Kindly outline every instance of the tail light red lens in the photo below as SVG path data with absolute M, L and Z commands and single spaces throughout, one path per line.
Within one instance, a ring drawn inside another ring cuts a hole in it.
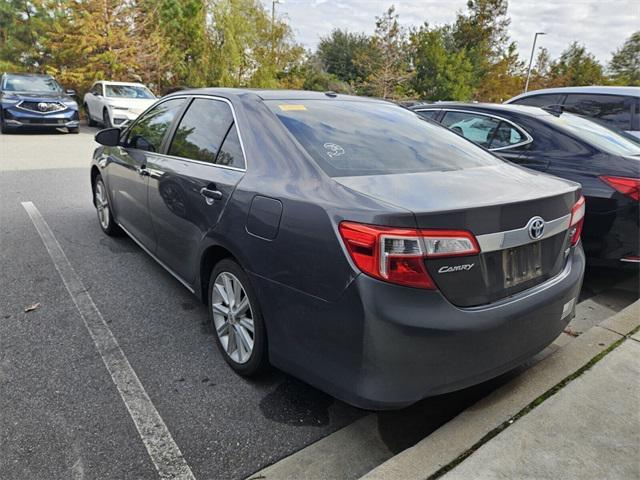
M 637 201 L 640 201 L 640 179 L 623 177 L 606 176 L 602 176 L 599 178 L 617 191 Z
M 570 225 L 571 247 L 577 244 L 580 238 L 581 233 L 584 221 L 585 211 L 585 200 L 583 196 L 581 196 L 577 203 L 576 203 L 572 209 L 571 216 Z
M 450 231 L 403 229 L 361 224 L 353 222 L 342 222 L 339 227 L 340 233 L 351 257 L 358 268 L 363 272 L 375 278 L 402 285 L 426 289 L 437 289 L 427 271 L 424 262 L 425 258 L 436 257 L 446 257 L 478 254 L 479 249 L 476 239 L 469 231 Z

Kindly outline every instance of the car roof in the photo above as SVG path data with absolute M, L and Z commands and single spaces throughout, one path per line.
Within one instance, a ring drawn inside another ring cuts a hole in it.
M 52 75 L 47 74 L 33 73 L 22 73 L 6 72 L 2 75 L 20 76 L 27 77 L 46 77 L 53 78 Z
M 323 92 L 299 90 L 278 90 L 239 88 L 201 88 L 197 89 L 190 89 L 180 90 L 167 95 L 166 97 L 177 95 L 217 95 L 227 97 L 239 97 L 254 95 L 263 100 L 281 100 L 285 101 L 298 100 L 343 100 L 363 102 L 376 102 L 390 104 L 391 102 L 374 98 L 339 94 L 332 92 Z
M 410 107 L 410 109 L 415 111 L 422 110 L 438 110 L 442 109 L 463 110 L 468 110 L 489 113 L 493 113 L 497 114 L 502 112 L 507 113 L 513 112 L 533 116 L 546 116 L 551 114 L 541 108 L 533 106 L 503 104 L 481 103 L 447 102 L 439 102 L 434 104 L 423 104 Z
M 565 94 L 572 93 L 595 94 L 623 95 L 628 96 L 640 97 L 640 87 L 626 86 L 580 86 L 578 87 L 564 87 L 540 89 L 521 94 L 510 99 L 504 103 L 508 103 L 522 98 L 544 94 Z
M 143 83 L 137 82 L 125 82 L 115 81 L 101 80 L 94 83 L 98 84 L 99 83 L 113 85 L 134 86 L 142 86 L 146 88 L 146 87 Z

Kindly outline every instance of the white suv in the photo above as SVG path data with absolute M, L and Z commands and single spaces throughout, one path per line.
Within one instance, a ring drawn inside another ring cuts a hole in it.
M 507 103 L 536 106 L 540 107 L 561 106 L 567 111 L 594 118 L 606 124 L 611 125 L 634 135 L 640 138 L 640 87 L 588 86 L 590 87 L 573 87 L 553 88 L 531 91 L 517 96 L 505 102 Z
M 139 115 L 156 101 L 155 95 L 144 85 L 140 83 L 133 83 L 106 81 L 99 81 L 94 83 L 90 90 L 84 95 L 84 108 L 87 115 L 89 126 L 95 126 L 98 122 L 106 127 L 119 126 L 136 119 Z

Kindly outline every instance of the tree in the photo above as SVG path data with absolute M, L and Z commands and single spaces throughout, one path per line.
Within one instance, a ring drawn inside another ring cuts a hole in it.
M 640 86 L 640 30 L 630 36 L 625 42 L 614 54 L 609 64 L 609 69 L 615 82 L 623 85 Z
M 317 49 L 317 55 L 323 66 L 325 71 L 340 80 L 349 83 L 353 85 L 361 82 L 369 76 L 370 72 L 366 62 L 358 62 L 358 59 L 371 58 L 373 48 L 371 39 L 367 35 L 360 33 L 353 33 L 338 29 L 334 29 L 329 36 L 321 38 Z
M 356 63 L 362 68 L 370 68 L 370 73 L 363 85 L 366 94 L 385 98 L 398 98 L 403 96 L 403 85 L 410 76 L 408 73 L 409 67 L 406 32 L 399 24 L 398 16 L 395 12 L 395 7 L 391 6 L 381 17 L 376 17 L 376 26 L 374 35 L 372 39 L 372 50 L 365 55 L 356 59 Z
M 574 86 L 595 85 L 604 83 L 604 78 L 602 66 L 589 51 L 583 46 L 574 41 L 567 49 L 563 51 L 559 59 L 553 62 L 550 67 L 549 82 L 550 86 Z
M 1 0 L 0 5 L 0 65 L 3 70 L 36 70 L 41 68 L 46 61 L 45 53 L 40 34 L 48 29 L 52 19 L 45 10 L 45 0 Z
M 447 34 L 446 30 L 442 28 L 430 29 L 427 23 L 411 34 L 411 40 L 415 69 L 411 84 L 413 89 L 420 98 L 428 100 L 456 100 L 465 101 L 470 99 L 473 94 L 473 65 L 466 55 L 466 50 L 455 51 L 446 48 Z

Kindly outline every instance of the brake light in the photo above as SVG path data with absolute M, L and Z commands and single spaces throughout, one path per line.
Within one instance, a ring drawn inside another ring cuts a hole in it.
M 584 221 L 585 211 L 585 200 L 583 196 L 581 196 L 577 203 L 573 206 L 571 214 L 570 227 L 571 247 L 577 244 L 580 238 L 581 233 Z
M 357 267 L 363 272 L 375 278 L 402 285 L 426 289 L 436 289 L 436 285 L 428 274 L 424 262 L 425 258 L 470 255 L 480 253 L 476 238 L 468 231 L 450 231 L 405 229 L 368 225 L 351 222 L 342 222 L 339 227 L 340 233 L 350 255 Z
M 619 192 L 637 201 L 640 201 L 640 179 L 623 177 L 605 176 L 601 176 L 600 179 Z

